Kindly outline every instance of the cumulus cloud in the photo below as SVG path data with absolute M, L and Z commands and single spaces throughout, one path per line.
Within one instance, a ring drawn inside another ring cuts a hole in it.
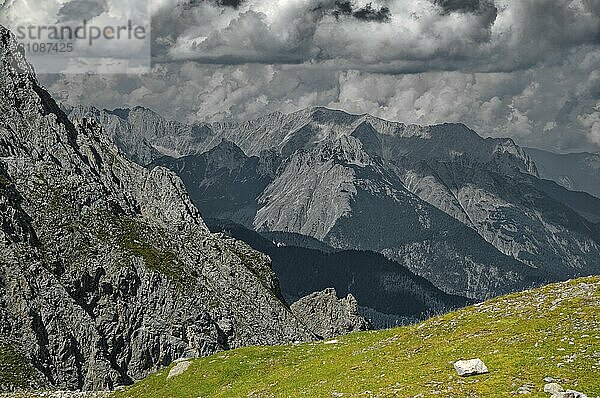
M 279 0 L 248 0 L 238 4 L 236 9 L 221 6 L 213 1 L 201 1 L 184 15 L 176 11 L 180 5 L 175 1 L 162 0 L 162 6 L 156 8 L 155 17 L 161 23 L 155 32 L 167 58 L 180 61 L 191 60 L 209 63 L 284 63 L 325 64 L 328 68 L 349 69 L 387 73 L 411 73 L 435 70 L 466 70 L 474 72 L 503 72 L 530 68 L 540 63 L 561 62 L 565 54 L 574 47 L 597 44 L 600 33 L 600 21 L 595 0 L 578 1 L 566 0 L 523 0 L 519 1 L 497 0 L 382 0 L 378 1 L 320 0 L 287 1 Z M 179 26 L 174 33 L 173 25 Z
M 594 109 L 597 100 L 590 100 L 589 93 L 594 88 L 596 71 L 583 61 L 590 55 L 583 52 L 574 55 L 566 65 L 539 68 L 511 73 L 466 73 L 459 71 L 437 71 L 414 74 L 394 75 L 359 71 L 315 70 L 301 66 L 249 64 L 243 65 L 204 65 L 194 62 L 160 64 L 151 74 L 135 77 L 123 77 L 118 80 L 100 76 L 73 76 L 46 81 L 51 91 L 63 101 L 71 104 L 90 103 L 106 108 L 141 105 L 151 108 L 168 117 L 190 122 L 232 119 L 242 120 L 254 118 L 275 111 L 292 112 L 312 105 L 323 105 L 356 113 L 368 113 L 388 119 L 409 123 L 428 124 L 447 122 L 464 122 L 484 136 L 513 137 L 521 144 L 561 151 L 599 150 L 600 146 L 595 138 Z
M 600 95 L 600 1 L 596 0 L 276 0 L 249 0 L 229 2 L 218 0 L 154 0 L 152 4 L 155 69 L 147 75 L 113 78 L 89 76 L 47 77 L 47 85 L 66 102 L 95 104 L 105 107 L 144 105 L 170 117 L 188 121 L 253 118 L 272 111 L 292 111 L 311 105 L 325 105 L 359 113 L 369 113 L 389 119 L 424 124 L 452 121 L 464 122 L 486 136 L 511 136 L 521 144 L 563 151 L 576 150 L 599 151 L 597 99 Z
M 74 21 L 79 22 L 83 20 L 89 20 L 100 15 L 105 12 L 110 11 L 106 0 L 73 0 L 62 5 L 61 6 L 57 13 L 59 23 L 60 22 L 70 22 Z

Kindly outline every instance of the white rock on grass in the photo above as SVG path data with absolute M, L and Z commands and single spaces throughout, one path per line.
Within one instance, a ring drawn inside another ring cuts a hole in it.
M 558 392 L 551 395 L 551 398 L 588 398 L 588 396 L 580 392 L 573 390 L 569 390 L 562 392 Z
M 549 383 L 544 386 L 544 392 L 551 394 L 555 394 L 559 393 L 564 392 L 564 389 L 559 384 L 555 383 Z
M 588 398 L 588 396 L 581 392 L 580 392 L 573 390 L 567 390 L 566 392 L 562 393 L 564 398 Z
M 186 371 L 189 367 L 191 362 L 187 361 L 181 361 L 176 364 L 170 371 L 167 377 L 167 380 L 180 375 Z
M 465 376 L 463 377 L 482 374 L 489 373 L 488 369 L 481 359 L 475 358 L 476 359 L 465 360 L 461 360 L 454 363 L 454 367 L 457 372 L 459 376 Z

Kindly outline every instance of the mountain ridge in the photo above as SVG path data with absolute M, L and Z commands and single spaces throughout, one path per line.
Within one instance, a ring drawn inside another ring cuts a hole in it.
M 359 191 L 367 195 L 383 195 L 380 200 L 391 201 L 390 206 L 400 209 L 395 203 L 406 201 L 413 203 L 406 207 L 407 214 L 411 214 L 413 210 L 426 214 L 425 218 L 431 217 L 449 225 L 458 233 L 461 229 L 460 224 L 445 214 L 423 202 L 411 193 L 405 190 L 399 185 L 395 176 L 381 170 L 377 163 L 372 163 L 372 159 L 364 157 L 352 138 L 344 139 L 339 146 L 326 145 L 313 151 L 299 151 L 278 168 L 277 178 L 273 181 L 263 181 L 258 189 L 245 199 L 245 203 L 251 203 L 250 209 L 255 216 L 248 216 L 248 212 L 242 212 L 244 216 L 233 220 L 262 231 L 285 231 L 296 232 L 323 240 L 336 225 L 338 220 L 342 219 L 350 207 L 316 208 L 305 216 L 302 206 L 317 197 L 330 197 L 329 189 L 333 189 L 334 195 L 342 195 L 331 206 L 351 206 Z M 178 161 L 186 166 L 170 163 L 173 170 L 186 169 L 181 174 L 199 206 L 204 209 L 206 215 L 210 217 L 225 218 L 234 216 L 229 210 L 203 206 L 206 190 L 194 191 L 200 187 L 204 186 L 205 182 L 201 182 L 204 174 L 199 165 L 212 163 L 204 158 L 212 157 L 221 158 L 219 145 L 203 155 L 182 158 Z M 246 192 L 243 184 L 249 181 L 248 176 L 257 175 L 254 171 L 244 172 L 238 176 L 237 172 L 225 167 L 227 171 L 219 173 L 214 171 L 208 173 L 209 177 L 218 176 L 219 183 L 217 188 L 231 186 L 238 187 L 240 192 Z M 337 240 L 332 246 L 345 250 L 353 249 L 381 251 L 381 247 L 365 245 L 360 246 L 348 245 L 342 242 L 354 234 L 354 226 L 344 232 L 338 231 Z M 420 230 L 424 240 L 436 232 L 427 232 L 425 227 L 412 227 L 406 228 L 412 232 L 405 237 L 412 243 Z M 329 173 L 334 178 L 339 179 L 341 185 L 321 184 L 323 173 Z M 526 271 L 525 267 L 505 257 L 497 263 Z M 487 257 L 499 259 L 503 256 L 493 248 L 481 242 L 489 253 Z M 265 186 L 268 188 L 257 198 L 253 199 L 254 194 Z M 427 221 L 419 221 L 419 217 L 416 213 L 413 217 L 415 226 Z M 396 181 L 396 187 L 402 191 L 395 193 L 390 181 Z M 365 204 L 367 211 L 374 211 L 378 207 Z M 221 207 L 230 205 L 219 201 L 220 194 L 215 200 Z M 456 290 L 449 293 L 467 295 L 464 290 Z M 441 271 L 428 276 L 436 275 L 442 279 L 445 274 Z M 468 255 L 469 249 L 463 248 L 460 255 Z M 372 216 L 374 220 L 381 220 L 381 214 Z M 291 185 L 277 186 L 276 181 Z M 369 171 L 372 166 L 376 171 L 372 176 Z M 464 230 L 477 240 L 476 234 Z M 291 204 L 288 198 L 295 198 L 295 204 Z M 456 239 L 457 243 L 464 240 L 464 236 Z M 269 206 L 261 205 L 262 201 L 266 201 Z M 448 240 L 440 234 L 438 239 Z M 170 167 L 168 161 L 163 165 Z M 397 218 L 389 216 L 390 221 Z M 360 233 L 356 238 L 362 240 Z M 309 184 L 304 189 L 302 184 Z M 332 241 L 324 240 L 331 245 Z M 411 252 L 418 249 L 407 249 Z M 314 177 L 308 177 L 314 172 Z M 286 172 L 291 176 L 286 178 Z M 505 283 L 511 280 L 507 277 Z M 392 239 L 389 244 L 394 244 Z M 242 163 L 247 164 L 246 159 Z
M 72 122 L 37 81 L 34 72 L 10 31 L 0 26 L 0 234 L 0 353 L 11 369 L 25 369 L 23 374 L 0 371 L 0 383 L 5 390 L 38 388 L 69 389 L 111 389 L 134 381 L 180 357 L 200 356 L 248 344 L 278 344 L 315 338 L 283 301 L 269 258 L 237 240 L 211 234 L 191 200 L 180 178 L 165 168 L 146 169 L 128 160 L 93 119 L 83 119 Z
M 474 250 L 497 251 L 516 260 L 514 267 L 524 287 L 528 287 L 529 273 L 544 275 L 552 279 L 598 272 L 600 248 L 595 230 L 596 208 L 580 203 L 582 199 L 539 183 L 537 168 L 529 156 L 510 139 L 484 139 L 462 124 L 444 124 L 426 127 L 386 121 L 366 115 L 355 115 L 316 106 L 290 114 L 274 113 L 252 121 L 203 124 L 203 134 L 176 138 L 176 132 L 160 132 L 174 142 L 186 142 L 188 155 L 199 159 L 208 154 L 215 157 L 223 140 L 233 142 L 250 158 L 261 158 L 268 151 L 278 158 L 268 177 L 251 167 L 241 174 L 231 165 L 224 168 L 220 178 L 230 188 L 243 181 L 244 204 L 221 214 L 200 204 L 207 200 L 219 205 L 219 198 L 231 195 L 232 191 L 219 192 L 219 185 L 193 175 L 204 168 L 186 156 L 175 159 L 158 159 L 153 162 L 179 171 L 186 162 L 184 179 L 199 207 L 211 217 L 227 218 L 258 230 L 304 234 L 344 249 L 363 249 L 379 251 L 420 275 L 437 280 L 438 286 L 453 294 L 482 298 L 483 287 L 476 293 L 470 283 L 481 284 L 481 264 L 464 260 L 467 252 L 452 249 L 463 238 L 435 238 L 455 242 L 441 246 L 427 242 L 415 246 L 395 247 L 401 240 L 390 239 L 395 228 L 404 228 L 403 224 L 386 224 L 387 233 L 376 235 L 388 243 L 367 242 L 357 234 L 351 244 L 347 237 L 360 227 L 348 219 L 355 214 L 377 210 L 377 206 L 385 208 L 402 219 L 400 208 L 403 201 L 418 214 L 440 210 L 468 228 L 452 227 L 462 236 L 475 231 L 485 242 L 474 243 Z M 455 256 L 466 268 L 450 271 L 463 275 L 449 286 L 441 275 L 448 271 L 442 264 Z M 414 231 L 441 228 L 446 221 L 430 226 L 425 216 Z M 432 261 L 429 269 L 421 256 L 413 256 L 417 252 L 448 259 Z M 374 214 L 360 220 L 367 229 L 384 215 Z M 253 180 L 252 174 L 265 177 L 260 182 Z M 231 173 L 238 173 L 239 180 L 230 180 Z M 502 258 L 496 253 L 480 258 Z M 468 277 L 466 270 L 480 270 Z M 149 131 L 143 136 L 155 136 L 157 132 Z M 445 216 L 435 215 L 435 219 L 443 220 Z M 489 244 L 495 249 L 481 249 Z

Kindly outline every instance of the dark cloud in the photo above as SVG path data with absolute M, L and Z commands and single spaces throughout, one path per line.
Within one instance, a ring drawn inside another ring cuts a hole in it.
M 102 14 L 103 13 L 108 11 L 106 0 L 74 0 L 64 4 L 59 10 L 58 15 L 59 22 L 80 22 L 83 20 L 89 20 Z
M 216 3 L 222 6 L 235 8 L 237 9 L 243 2 L 243 0 L 217 0 Z
M 351 2 L 349 1 L 336 0 L 335 2 L 335 6 L 337 9 L 333 12 L 336 17 L 339 17 L 339 15 L 351 15 L 353 11 L 353 7 Z
M 184 8 L 188 10 L 206 3 L 210 3 L 219 6 L 224 7 L 228 7 L 236 9 L 240 7 L 244 0 L 184 0 L 180 3 Z
M 357 9 L 355 7 L 350 1 L 344 0 L 335 0 L 335 8 L 332 14 L 338 19 L 341 15 L 352 16 L 359 20 L 371 22 L 389 22 L 391 18 L 391 13 L 389 7 L 383 6 L 378 9 L 374 8 L 371 2 L 362 7 Z
M 449 12 L 453 12 L 457 11 L 462 12 L 476 12 L 481 9 L 482 5 L 480 0 L 434 0 L 434 3 L 442 7 L 444 11 Z

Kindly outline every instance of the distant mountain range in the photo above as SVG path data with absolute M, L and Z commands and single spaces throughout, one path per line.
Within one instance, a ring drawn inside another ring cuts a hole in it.
M 126 110 L 103 111 L 87 108 L 71 109 L 71 118 L 93 117 L 106 127 L 108 134 L 114 137 L 135 134 L 133 147 L 121 144 L 122 151 L 139 160 L 143 148 L 154 148 L 141 162 L 168 167 L 180 175 L 197 206 L 206 217 L 233 221 L 259 232 L 276 232 L 307 236 L 339 250 L 367 250 L 380 253 L 428 280 L 448 294 L 480 299 L 548 281 L 600 272 L 600 200 L 592 196 L 570 191 L 553 182 L 540 179 L 534 159 L 510 139 L 485 139 L 462 124 L 419 126 L 386 121 L 369 115 L 356 115 L 320 107 L 306 109 L 290 114 L 274 113 L 252 121 L 189 125 L 168 121 L 151 111 L 140 107 Z
M 600 199 L 600 154 L 586 153 L 559 154 L 532 148 L 525 148 L 526 151 L 536 164 L 541 178 L 552 180 L 569 190 L 586 192 Z

